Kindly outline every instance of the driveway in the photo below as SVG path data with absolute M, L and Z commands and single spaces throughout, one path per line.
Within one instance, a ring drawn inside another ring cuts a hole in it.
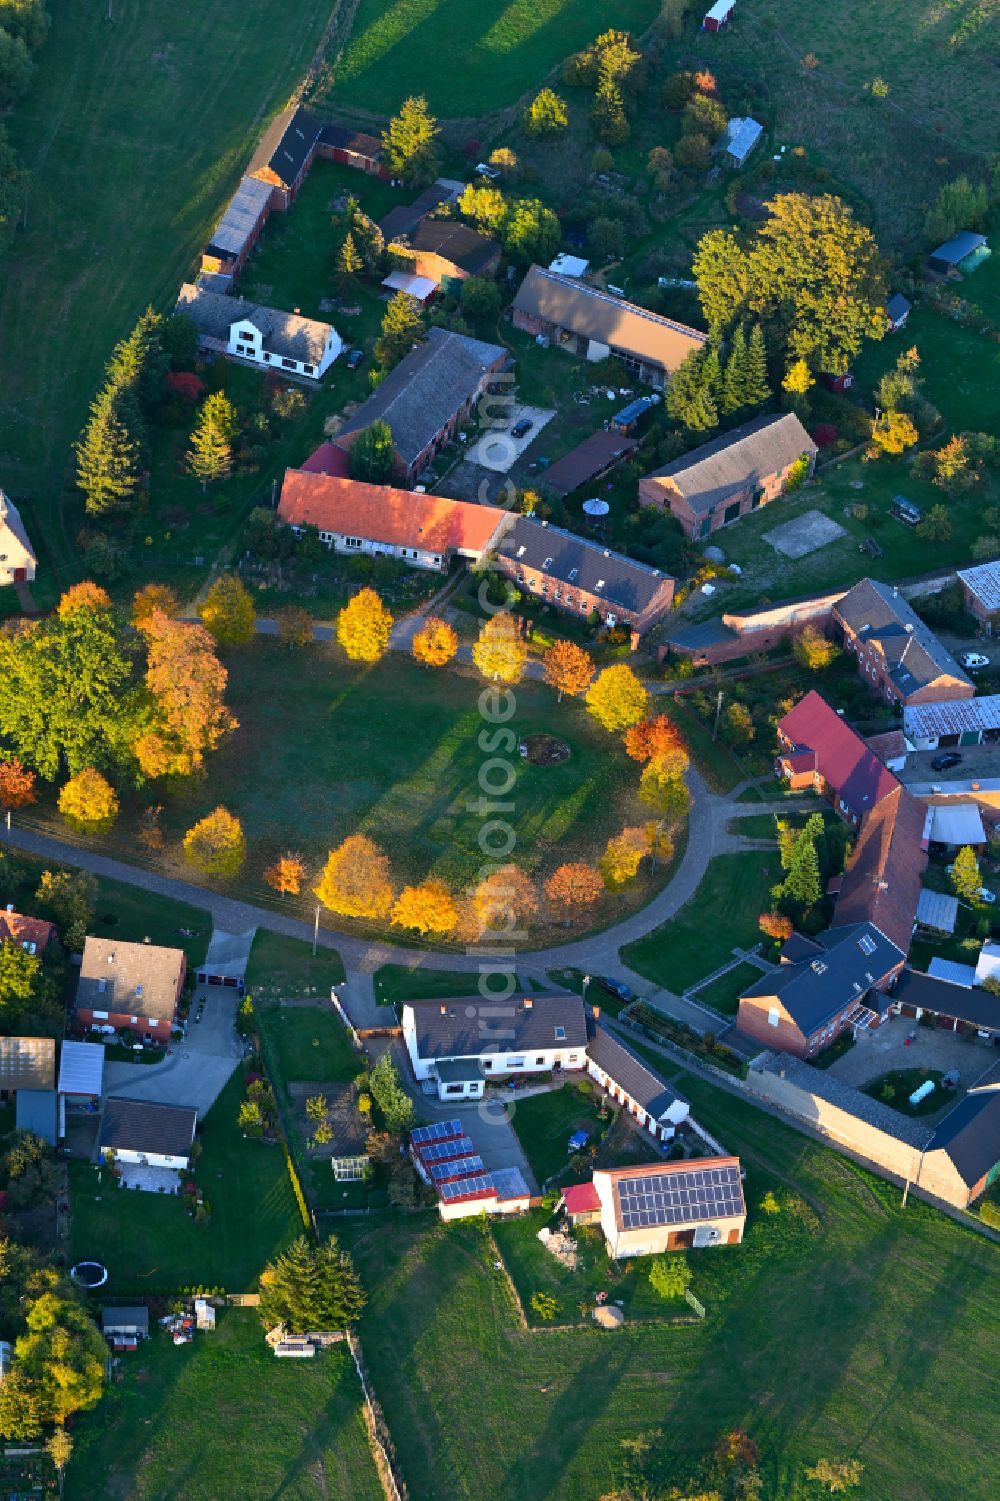
M 464 462 L 499 473 L 507 473 L 556 414 L 554 410 L 516 404 L 512 410 L 509 421 L 504 428 L 496 428 L 485 431 L 465 456 Z M 512 428 L 523 419 L 531 424 L 529 430 L 518 437 L 513 436 Z
M 861 1089 L 890 1071 L 913 1068 L 946 1071 L 957 1069 L 960 1076 L 959 1090 L 947 1094 L 948 1103 L 953 1103 L 956 1097 L 976 1083 L 1000 1061 L 1000 1050 L 990 1044 L 939 1028 L 919 1025 L 912 1018 L 898 1017 L 871 1033 L 862 1033 L 855 1046 L 829 1067 L 830 1074 L 846 1084 Z M 916 1034 L 911 1045 L 906 1045 L 906 1040 L 912 1033 Z
M 105 1067 L 105 1095 L 196 1108 L 201 1121 L 225 1086 L 243 1056 L 242 1043 L 233 1030 L 238 997 L 235 990 L 219 987 L 198 987 L 194 993 L 187 1037 L 175 1044 L 162 1064 L 145 1065 L 111 1062 Z M 206 1002 L 201 1022 L 194 1021 L 202 995 Z

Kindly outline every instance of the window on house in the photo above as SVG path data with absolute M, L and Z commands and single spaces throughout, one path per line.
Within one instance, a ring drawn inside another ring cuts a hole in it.
M 95 1020 L 107 1020 L 108 1012 L 104 1010 L 93 1010 L 92 1015 Z
M 541 1066 L 545 1064 L 545 1059 L 544 1055 L 536 1056 L 534 1061 L 536 1066 Z
M 768 1024 L 776 1028 L 780 1022 L 780 1011 L 778 1007 L 770 1007 L 768 1013 Z
M 343 539 L 345 548 L 360 548 L 362 545 L 362 539 L 348 536 Z
M 283 368 L 288 369 L 296 369 L 296 361 L 288 358 L 282 358 L 281 363 Z
M 869 934 L 863 934 L 858 941 L 858 945 L 862 952 L 869 956 L 873 954 L 876 950 L 876 944 Z
M 131 1025 L 137 1025 L 139 1020 L 138 1016 L 131 1016 L 129 1020 Z
M 314 372 L 314 366 L 310 364 L 303 364 L 303 372 L 308 375 L 312 375 Z
M 556 1025 L 554 1029 L 555 1041 L 564 1041 L 566 1037 L 565 1027 L 561 1025 Z
M 523 1068 L 525 1060 L 523 1056 L 508 1056 L 506 1063 L 507 1068 L 511 1070 Z

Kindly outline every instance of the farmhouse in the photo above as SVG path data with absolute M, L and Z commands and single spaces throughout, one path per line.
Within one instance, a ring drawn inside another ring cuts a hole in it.
M 285 474 L 277 515 L 300 537 L 305 526 L 316 526 L 321 541 L 339 553 L 394 557 L 410 566 L 446 573 L 455 555 L 478 563 L 489 552 L 512 518 L 501 508 L 451 500 L 443 497 L 364 483 L 350 479 L 288 469 Z
M 18 1036 L 0 1036 L 0 1098 L 6 1098 L 20 1090 L 52 1090 L 55 1085 L 55 1041 L 50 1037 Z
M 0 585 L 22 582 L 30 582 L 35 578 L 36 558 L 25 528 L 17 508 L 2 489 L 0 489 Z
M 937 1197 L 966 1208 L 1000 1177 L 1000 1086 L 994 1084 L 970 1090 L 938 1125 L 924 1151 L 915 1184 Z
M 543 521 L 517 516 L 506 531 L 497 553 L 497 565 L 517 586 L 564 611 L 587 617 L 596 611 L 605 625 L 629 625 L 638 636 L 644 633 L 670 609 L 675 586 L 673 577 Z
M 721 148 L 726 165 L 734 169 L 741 168 L 762 138 L 764 126 L 751 117 L 733 117 L 728 122 L 727 129 Z
M 33 955 L 44 953 L 57 934 L 54 924 L 36 917 L 23 915 L 15 911 L 12 904 L 8 904 L 5 910 L 0 910 L 0 944 L 11 943 L 26 950 Z
M 534 264 L 523 280 L 513 303 L 513 325 L 593 363 L 612 357 L 622 362 L 633 378 L 661 389 L 688 353 L 703 346 L 708 336 L 683 324 L 676 323 L 572 277 L 564 277 Z
M 1000 615 L 1000 560 L 980 564 L 967 569 L 959 570 L 957 576 L 961 584 L 966 608 L 985 626 L 988 634 L 992 635 L 994 623 Z
M 105 1102 L 98 1140 L 98 1148 L 103 1158 L 126 1164 L 180 1171 L 188 1168 L 197 1122 L 197 1111 L 192 1107 L 180 1107 L 138 1100 L 111 1098 Z
M 349 449 L 355 438 L 377 420 L 386 420 L 393 433 L 395 479 L 411 485 L 467 417 L 483 392 L 491 374 L 500 370 L 508 358 L 507 349 L 434 327 L 428 330 L 427 339 L 395 366 L 367 400 L 350 417 L 334 440 L 341 449 Z
M 618 425 L 622 413 L 615 420 L 617 431 L 598 430 L 545 470 L 542 486 L 545 491 L 562 498 L 584 485 L 600 479 L 637 448 L 637 442 L 622 435 L 624 429 Z
M 405 234 L 397 235 L 388 247 L 393 259 L 417 276 L 428 280 L 445 291 L 457 291 L 459 283 L 471 276 L 479 277 L 493 275 L 499 262 L 500 246 L 457 220 L 438 218 L 424 218 Z
M 781 496 L 791 478 L 804 478 L 812 473 L 818 448 L 793 412 L 775 416 L 762 416 L 720 436 L 643 478 L 638 486 L 641 503 L 672 511 L 690 539 L 698 540 Z
M 858 671 L 872 689 L 891 702 L 903 705 L 972 698 L 975 692 L 974 684 L 896 588 L 866 578 L 861 580 L 834 605 L 832 615 L 834 637 L 857 656 Z
M 810 940 L 797 933 L 789 943 L 794 958 L 783 957 L 780 966 L 753 983 L 740 997 L 736 1026 L 741 1032 L 774 1050 L 809 1059 L 831 1044 L 848 1028 L 864 1030 L 883 1022 L 892 1004 L 885 992 L 902 967 L 907 954 L 869 922 L 829 929 Z
M 344 345 L 333 325 L 251 303 L 242 299 L 186 283 L 181 288 L 173 314 L 190 318 L 198 330 L 198 347 L 282 373 L 301 376 L 318 382 L 340 354 Z
M 927 258 L 930 269 L 946 275 L 952 274 L 956 275 L 973 270 L 982 258 L 989 254 L 989 247 L 984 235 L 963 230 L 935 249 Z
M 673 1138 L 677 1128 L 690 1114 L 690 1104 L 663 1080 L 624 1042 L 596 1019 L 591 1019 L 587 1049 L 587 1072 L 614 1099 L 657 1141 L 667 1141 Z
M 980 697 L 911 705 L 903 710 L 903 731 L 907 742 L 915 751 L 982 744 L 995 744 L 1000 738 L 1000 693 Z
M 75 1002 L 75 1018 L 77 1027 L 108 1026 L 165 1043 L 169 1038 L 186 976 L 186 958 L 182 950 L 141 943 L 129 943 L 88 936 L 84 948 Z
M 786 780 L 793 790 L 814 789 L 831 800 L 839 814 L 855 826 L 881 799 L 901 784 L 865 743 L 825 701 L 820 694 L 812 689 L 779 722 L 777 727 L 778 751 L 775 764 L 776 774 Z
M 595 1170 L 592 1181 L 600 1202 L 600 1222 L 611 1258 L 617 1260 L 684 1249 L 737 1244 L 742 1240 L 746 1214 L 739 1158 L 717 1157 L 610 1170 Z
M 488 1077 L 579 1069 L 586 1067 L 587 1030 L 582 999 L 569 993 L 512 999 L 508 1002 L 484 1001 L 483 996 L 407 1002 L 402 1011 L 403 1037 L 417 1081 L 435 1083 L 441 1100 L 482 1099 Z

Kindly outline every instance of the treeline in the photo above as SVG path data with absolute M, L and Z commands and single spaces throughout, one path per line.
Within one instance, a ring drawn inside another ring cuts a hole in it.
M 43 0 L 0 0 L 0 111 L 7 111 L 24 96 L 32 84 L 35 72 L 34 54 L 40 49 L 48 33 L 50 19 Z M 6 250 L 13 238 L 20 210 L 27 175 L 16 153 L 9 143 L 5 127 L 0 123 L 0 255 Z

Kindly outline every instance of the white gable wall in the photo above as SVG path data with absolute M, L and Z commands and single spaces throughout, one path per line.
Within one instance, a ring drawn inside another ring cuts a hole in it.
M 244 319 L 231 325 L 227 347 L 227 353 L 232 356 L 248 360 L 262 368 L 271 369 L 319 381 L 343 350 L 343 342 L 336 331 L 332 330 L 319 363 L 315 365 L 271 352 L 267 347 L 266 334 L 250 320 Z

